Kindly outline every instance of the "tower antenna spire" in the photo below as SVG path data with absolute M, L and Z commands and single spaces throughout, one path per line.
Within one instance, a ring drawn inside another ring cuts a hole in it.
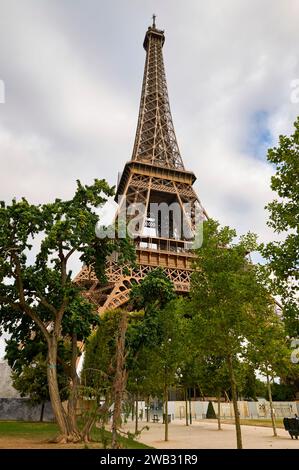
M 156 14 L 153 14 L 152 16 L 153 22 L 152 27 L 155 28 L 156 28 L 156 23 L 155 22 L 156 18 Z

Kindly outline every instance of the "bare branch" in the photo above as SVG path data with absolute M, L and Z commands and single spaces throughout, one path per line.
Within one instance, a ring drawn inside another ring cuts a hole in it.
M 74 247 L 67 253 L 66 257 L 65 255 L 65 260 L 68 261 L 68 260 L 73 253 L 78 249 Z

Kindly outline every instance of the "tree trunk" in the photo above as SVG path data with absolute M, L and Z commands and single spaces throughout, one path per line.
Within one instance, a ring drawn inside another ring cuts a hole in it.
M 192 424 L 192 406 L 191 397 L 191 393 L 189 396 L 189 420 L 191 426 Z
M 185 410 L 186 426 L 190 425 L 189 424 L 188 419 L 188 406 L 187 393 L 187 389 L 185 386 L 184 390 L 185 400 Z
M 116 346 L 116 368 L 114 382 L 113 386 L 114 396 L 114 405 L 112 421 L 112 448 L 114 449 L 118 448 L 118 444 L 117 439 L 118 434 L 117 432 L 118 428 L 121 424 L 121 410 L 123 394 L 125 386 L 126 378 L 126 373 L 124 368 L 125 364 L 125 337 L 127 329 L 127 312 L 122 312 L 120 321 L 119 325 L 118 336 Z
M 75 382 L 78 379 L 73 379 L 72 381 L 71 388 L 68 400 L 67 411 L 67 415 L 69 431 L 73 434 L 74 438 L 80 440 L 80 433 L 78 429 L 77 422 L 77 386 Z
M 165 426 L 165 441 L 168 441 L 168 388 L 166 384 L 165 383 L 164 390 L 164 406 Z
M 150 399 L 148 395 L 147 399 L 147 403 L 146 416 L 146 420 L 148 424 L 149 421 L 149 413 Z
M 132 395 L 131 410 L 131 419 L 133 423 L 135 416 L 135 402 L 134 395 Z
M 200 386 L 199 384 L 198 386 L 199 392 L 201 396 L 203 401 L 205 401 L 205 396 L 201 387 Z
M 44 413 L 45 403 L 43 402 L 41 406 L 40 420 L 38 421 L 43 422 Z
M 232 395 L 233 404 L 235 419 L 236 436 L 237 440 L 237 447 L 238 449 L 242 449 L 242 439 L 241 432 L 240 419 L 237 401 L 237 390 L 235 376 L 233 368 L 233 364 L 232 357 L 230 354 L 227 358 L 227 362 L 228 366 L 230 379 Z
M 218 425 L 218 430 L 219 430 L 223 429 L 221 427 L 221 400 L 220 402 L 221 397 L 221 393 L 219 391 L 218 396 L 218 411 L 217 415 Z
M 268 366 L 266 369 L 267 387 L 269 400 L 270 406 L 270 410 L 272 425 L 273 433 L 274 437 L 277 437 L 277 433 L 276 426 L 274 411 L 273 406 L 272 395 L 270 379 L 268 370 Z
M 99 417 L 99 415 L 103 425 L 104 427 L 106 420 L 106 415 L 108 411 L 111 404 L 112 403 L 108 400 L 104 400 L 106 401 L 102 405 L 97 403 L 96 404 L 94 408 L 94 412 L 90 414 L 89 418 L 86 421 L 81 432 L 82 438 L 84 442 L 89 442 L 91 439 L 91 432 L 96 421 Z
M 68 400 L 68 414 L 67 416 L 69 424 L 69 428 L 74 437 L 74 440 L 81 440 L 81 436 L 77 424 L 77 410 L 78 390 L 78 386 L 80 382 L 79 378 L 76 371 L 78 354 L 77 343 L 77 334 L 73 332 L 72 339 L 72 347 L 71 370 L 71 377 L 70 392 Z M 82 436 L 83 440 L 87 440 L 85 436 Z
M 53 412 L 58 426 L 61 433 L 61 440 L 68 441 L 69 430 L 65 412 L 63 408 L 60 396 L 59 391 L 57 376 L 57 339 L 52 337 L 49 342 L 48 347 L 47 370 L 47 375 L 49 391 L 50 399 L 52 407 Z
M 139 419 L 138 414 L 138 392 L 136 392 L 136 399 L 135 416 L 135 434 L 139 433 L 138 432 L 138 417 Z

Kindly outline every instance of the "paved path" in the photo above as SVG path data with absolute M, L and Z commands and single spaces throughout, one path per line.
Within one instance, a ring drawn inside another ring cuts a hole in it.
M 222 424 L 223 430 L 218 431 L 217 426 L 217 422 L 211 422 L 208 420 L 196 421 L 190 426 L 186 426 L 184 420 L 175 420 L 169 424 L 169 442 L 164 442 L 164 425 L 159 423 L 152 423 L 140 422 L 141 427 L 148 424 L 150 428 L 149 431 L 144 430 L 139 439 L 143 443 L 156 448 L 165 449 L 217 449 L 236 448 L 236 441 L 235 426 L 232 424 Z M 292 440 L 288 433 L 283 429 L 277 429 L 278 437 L 274 438 L 272 428 L 268 427 L 249 426 L 243 425 L 242 430 L 243 448 L 248 449 L 299 449 L 299 440 Z M 124 428 L 134 433 L 134 424 L 130 422 Z

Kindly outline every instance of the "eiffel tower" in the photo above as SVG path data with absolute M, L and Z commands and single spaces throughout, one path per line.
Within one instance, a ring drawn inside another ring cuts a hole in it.
M 193 188 L 196 178 L 193 172 L 185 170 L 176 138 L 170 109 L 162 50 L 165 40 L 164 31 L 157 29 L 153 14 L 153 22 L 146 32 L 143 44 L 146 54 L 144 73 L 138 121 L 132 157 L 125 165 L 117 186 L 116 199 L 119 203 L 118 210 L 115 219 L 115 223 L 123 212 L 128 213 L 128 207 L 143 207 L 138 218 L 138 228 L 135 232 L 134 240 L 136 251 L 137 267 L 124 270 L 113 258 L 107 260 L 106 273 L 108 281 L 107 285 L 101 285 L 92 269 L 85 265 L 73 281 L 87 288 L 87 297 L 99 306 L 99 312 L 120 307 L 128 302 L 132 284 L 138 282 L 152 270 L 161 266 L 173 283 L 178 294 L 189 292 L 193 253 L 191 249 L 196 223 L 196 212 L 202 219 L 206 219 L 207 215 Z M 151 208 L 155 203 L 159 208 L 162 202 L 166 207 L 178 207 L 176 217 L 172 210 L 165 214 L 160 210 L 154 212 Z M 126 215 L 127 225 L 132 219 L 132 215 Z

